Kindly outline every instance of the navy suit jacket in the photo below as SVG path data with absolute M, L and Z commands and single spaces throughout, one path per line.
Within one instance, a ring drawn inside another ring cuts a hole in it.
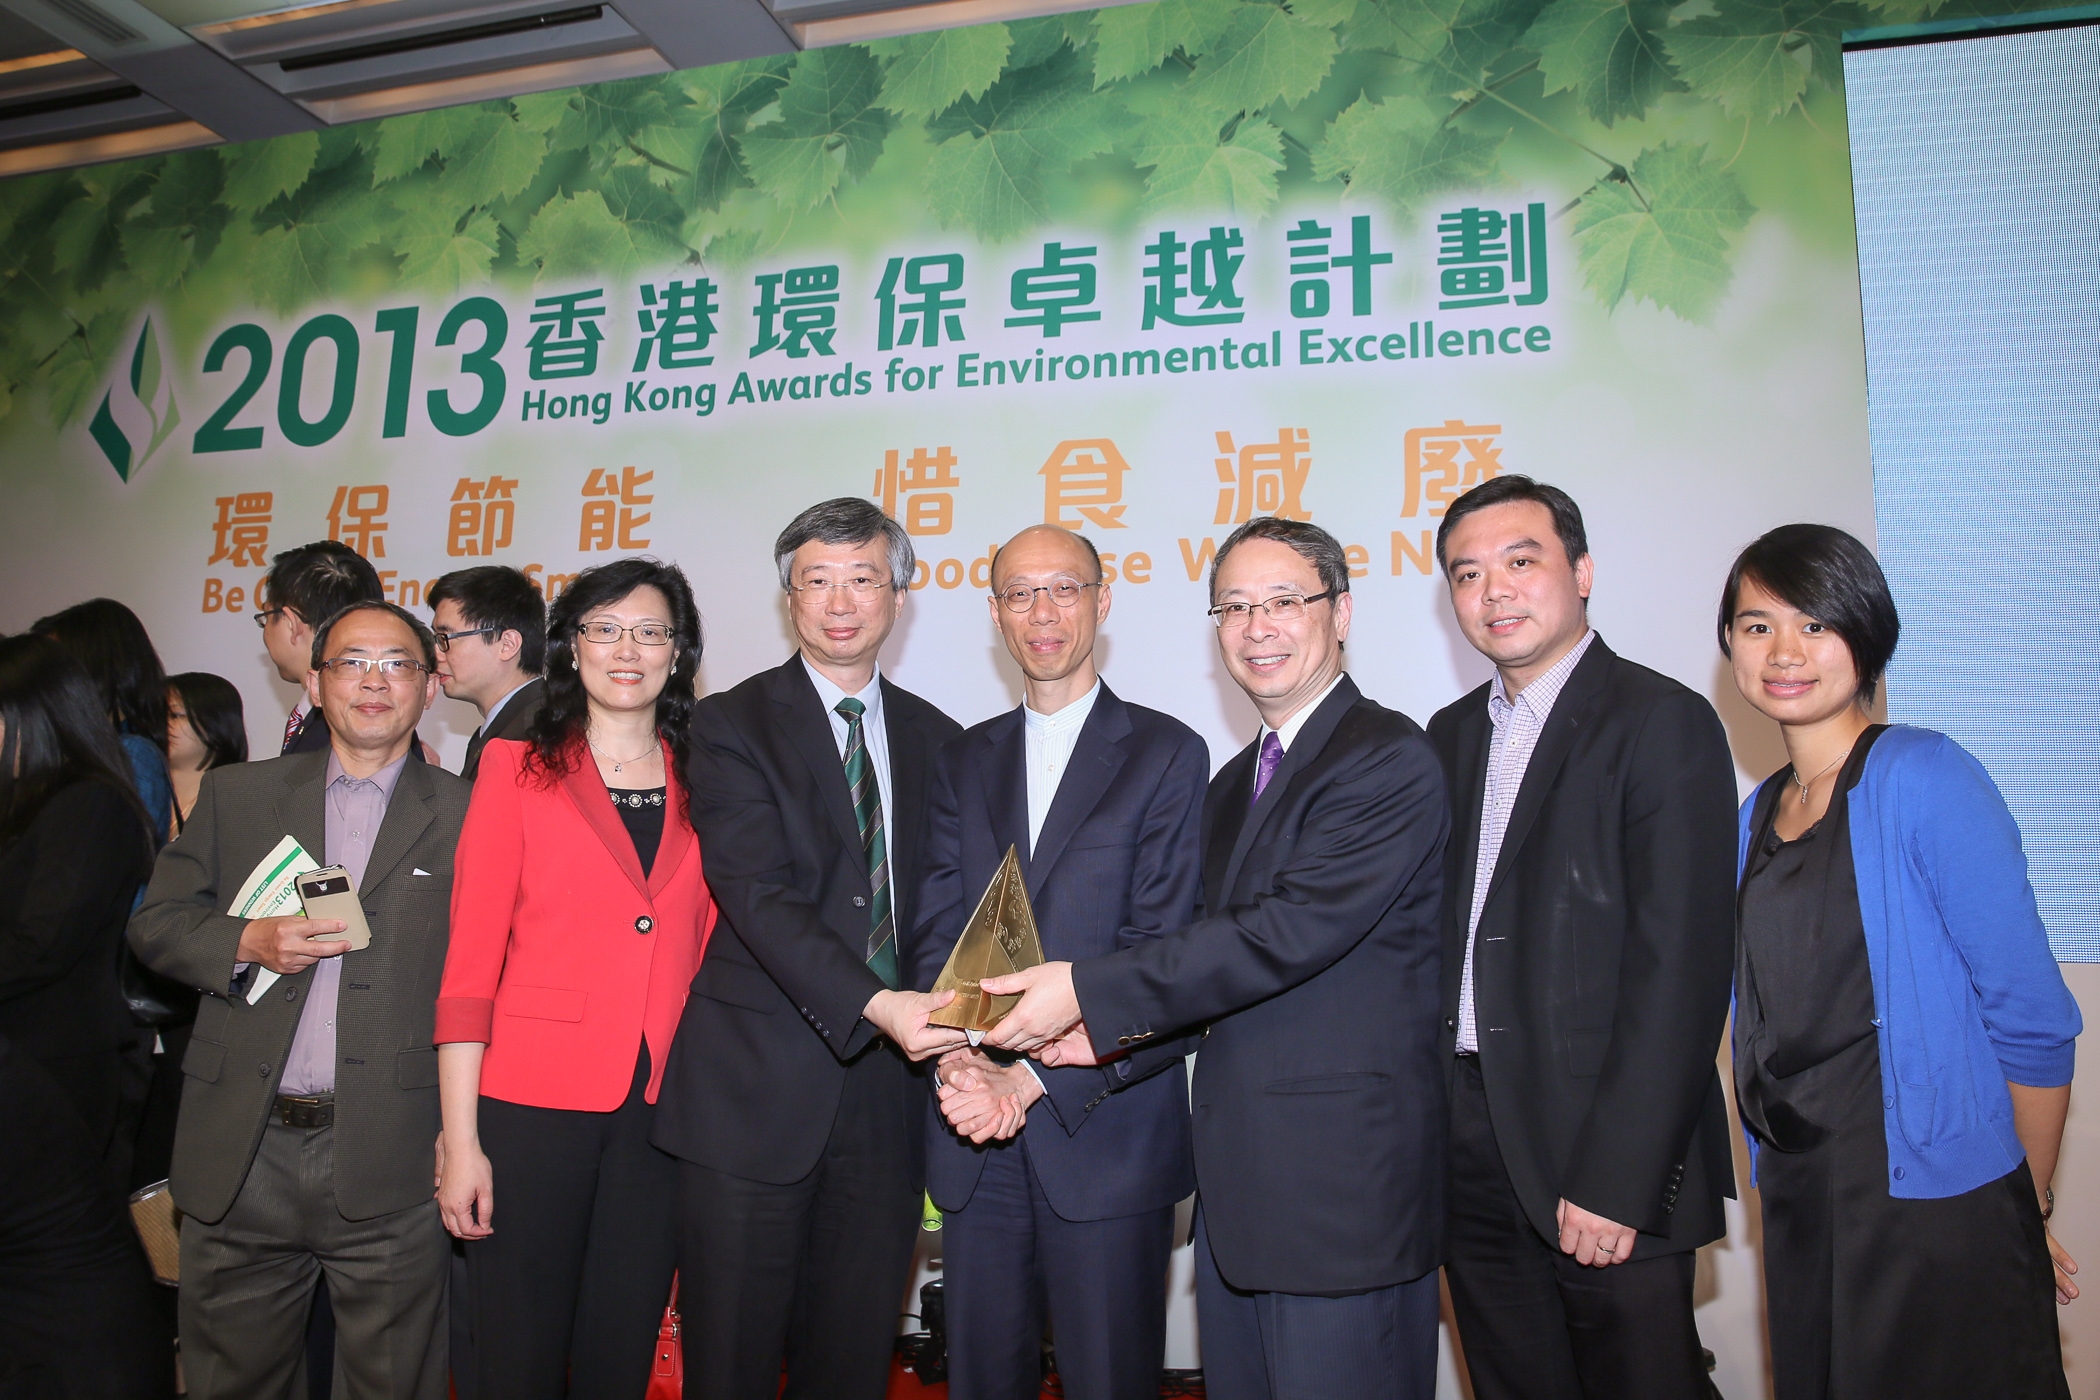
M 1209 768 L 1208 746 L 1190 728 L 1165 714 L 1125 703 L 1104 685 L 1082 727 L 1031 857 L 1029 850 L 1024 718 L 1020 708 L 975 726 L 941 748 L 930 785 L 918 920 L 909 946 L 912 985 L 930 989 L 1011 844 L 1016 848 L 1047 959 L 1074 961 L 1147 942 L 1187 924 L 1197 915 L 1201 876 L 1200 817 Z M 1152 1053 L 1136 1066 L 1128 1059 L 1098 1067 L 1036 1068 L 1047 1088 L 1022 1129 L 1031 1164 L 1053 1211 L 1072 1222 L 1110 1219 L 1171 1205 L 1194 1191 L 1187 1090 L 1181 1053 Z M 1008 1144 L 975 1145 L 954 1133 L 936 1111 L 928 1117 L 928 1180 L 934 1203 L 945 1211 L 963 1208 L 975 1190 L 986 1152 L 1011 1150 Z
M 1448 1054 L 1439 1047 L 1440 901 L 1448 819 L 1443 772 L 1427 737 L 1410 719 L 1364 698 L 1346 675 L 1301 727 L 1257 802 L 1252 797 L 1257 748 L 1251 743 L 1212 780 L 1205 811 L 1205 918 L 1165 937 L 1074 965 L 1073 981 L 1093 1044 L 1105 1054 L 1126 1046 L 1141 1064 L 1160 1039 L 1208 1022 L 1193 1078 L 1193 1129 L 1201 1204 L 1211 1248 L 1224 1279 L 1238 1289 L 1329 1297 L 1416 1280 L 1442 1263 Z

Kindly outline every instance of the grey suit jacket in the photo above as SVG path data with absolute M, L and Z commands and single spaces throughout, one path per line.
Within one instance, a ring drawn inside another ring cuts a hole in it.
M 216 769 L 206 774 L 195 809 L 181 835 L 163 850 L 128 932 L 132 947 L 148 966 L 204 993 L 183 1067 L 185 1080 L 171 1175 L 173 1194 L 182 1211 L 210 1223 L 223 1218 L 238 1193 L 269 1117 L 313 971 L 281 978 L 252 1005 L 244 998 L 255 971 L 236 981 L 234 969 L 243 922 L 224 911 L 255 865 L 288 833 L 318 860 L 324 860 L 326 751 Z M 339 1210 L 349 1219 L 366 1219 L 412 1206 L 431 1197 L 434 1143 L 440 1125 L 433 1009 L 446 954 L 454 851 L 472 788 L 468 782 L 426 763 L 405 764 L 376 839 L 360 895 L 372 935 L 370 947 L 345 954 L 338 1007 L 334 1187 Z

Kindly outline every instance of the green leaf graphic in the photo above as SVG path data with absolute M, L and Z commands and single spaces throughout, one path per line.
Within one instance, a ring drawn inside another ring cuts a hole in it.
M 286 314 L 331 292 L 349 254 L 378 240 L 385 208 L 368 194 L 369 174 L 362 159 L 351 159 L 311 177 L 284 206 L 283 222 L 262 232 L 255 242 L 248 263 L 250 283 L 265 304 Z
M 1192 60 L 1208 52 L 1227 29 L 1238 6 L 1235 0 L 1156 0 L 1146 3 L 1115 6 L 1094 12 L 1093 20 L 1096 45 L 1095 84 L 1097 88 L 1116 80 L 1137 77 L 1157 67 L 1167 56 L 1178 51 Z
M 689 253 L 664 227 L 656 211 L 643 210 L 640 217 L 623 219 L 612 203 L 618 200 L 622 211 L 634 211 L 633 185 L 650 190 L 667 204 L 669 200 L 632 169 L 633 181 L 612 191 L 613 200 L 593 189 L 547 204 L 518 241 L 519 261 L 539 264 L 542 277 L 598 276 L 626 276 L 644 267 L 680 259 Z
M 1418 99 L 1397 96 L 1380 105 L 1361 98 L 1337 117 L 1314 157 L 1314 174 L 1317 179 L 1347 178 L 1351 198 L 1380 198 L 1402 214 L 1412 214 L 1426 198 L 1452 189 L 1477 190 L 1499 183 L 1498 151 L 1506 135 L 1485 136 L 1463 131 L 1444 123 Z
M 1297 18 L 1284 9 L 1263 3 L 1240 4 L 1222 36 L 1199 62 L 1186 90 L 1189 98 L 1221 113 L 1262 110 L 1279 101 L 1291 106 L 1310 94 L 1324 80 L 1340 48 L 1333 30 Z
M 798 57 L 779 99 L 776 120 L 748 128 L 741 141 L 742 155 L 757 186 L 791 209 L 810 208 L 831 196 L 843 179 L 863 176 L 878 158 L 889 128 L 889 117 L 877 104 L 881 81 L 880 67 L 866 50 L 853 45 L 807 51 Z
M 1684 78 L 1699 93 L 1716 98 L 1730 114 L 1775 118 L 1800 100 L 1812 76 L 1833 87 L 1842 83 L 1841 36 L 1844 29 L 1864 22 L 1858 5 L 1827 0 L 1719 0 L 1716 14 L 1689 21 L 1667 32 L 1665 43 Z
M 1525 46 L 1538 50 L 1548 92 L 1573 89 L 1589 117 L 1608 126 L 1620 119 L 1639 119 L 1662 93 L 1678 87 L 1660 36 L 1673 0 L 1558 0 L 1547 6 L 1522 39 Z
M 751 184 L 737 153 L 737 143 L 750 117 L 773 102 L 787 78 L 791 60 L 781 56 L 679 74 L 688 103 L 676 124 L 646 129 L 631 144 L 650 164 L 649 179 L 663 186 L 688 212 L 717 210 L 730 194 Z
M 901 117 L 933 117 L 963 97 L 980 97 L 1002 73 L 1013 39 L 1005 23 L 990 24 L 874 41 L 866 46 L 877 58 L 889 60 L 879 100 L 881 105 Z
M 1731 173 L 1706 161 L 1704 148 L 1667 144 L 1643 153 L 1630 168 L 1631 182 L 1605 181 L 1583 198 L 1573 230 L 1586 284 L 1608 309 L 1628 296 L 1649 301 L 1689 321 L 1705 322 L 1717 306 L 1729 284 L 1728 238 L 1745 227 L 1755 210 Z
M 464 287 L 484 282 L 498 251 L 499 228 L 493 217 L 484 212 L 473 213 L 461 228 L 459 219 L 440 206 L 420 202 L 402 209 L 403 220 L 396 235 L 395 250 L 405 255 L 400 274 L 404 285 L 448 296 Z
M 1074 40 L 1065 15 L 1051 15 L 1045 17 L 1007 22 L 1013 44 L 1007 56 L 1007 72 L 1016 72 L 1048 62 Z
M 1049 64 L 1007 75 L 982 98 L 957 103 L 931 129 L 947 138 L 933 153 L 926 176 L 927 203 L 945 227 L 962 226 L 988 239 L 1001 240 L 1015 236 L 1049 218 L 1041 176 L 1112 148 L 1116 136 L 1108 121 L 1111 104 L 1092 92 L 1090 74 L 1084 60 L 1066 51 Z
M 223 201 L 233 209 L 253 213 L 281 196 L 298 190 L 315 166 L 320 147 L 320 133 L 306 132 L 222 149 L 219 154 L 226 167 Z
M 1542 0 L 1361 0 L 1348 32 L 1349 47 L 1388 48 L 1422 69 L 1430 91 L 1447 93 L 1474 84 L 1534 21 L 1543 7 Z
M 1147 213 L 1185 209 L 1228 209 L 1254 220 L 1265 216 L 1278 201 L 1278 178 L 1284 168 L 1281 131 L 1265 119 L 1255 117 L 1241 122 L 1229 141 L 1220 142 L 1218 128 L 1211 118 L 1186 108 L 1177 108 L 1148 124 L 1143 138 L 1130 149 L 1135 164 L 1152 167 L 1140 209 Z

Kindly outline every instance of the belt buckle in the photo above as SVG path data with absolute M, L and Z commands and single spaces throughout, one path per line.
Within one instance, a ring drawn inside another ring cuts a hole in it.
M 275 1116 L 283 1126 L 307 1130 L 332 1125 L 333 1096 L 278 1095 L 275 1104 Z

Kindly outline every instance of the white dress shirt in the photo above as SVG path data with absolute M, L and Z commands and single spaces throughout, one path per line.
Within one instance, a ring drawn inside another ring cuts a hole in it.
M 1461 988 L 1456 1048 L 1461 1055 L 1479 1052 L 1474 1002 L 1474 938 L 1512 812 L 1533 752 L 1559 694 L 1596 635 L 1592 629 L 1550 669 L 1523 688 L 1514 701 L 1508 698 L 1499 670 L 1491 682 L 1488 705 L 1492 734 L 1487 760 L 1480 829 Z
M 1260 743 L 1271 732 L 1277 733 L 1283 751 L 1287 752 L 1304 725 L 1331 694 L 1347 673 L 1343 671 L 1337 674 L 1318 696 L 1298 710 L 1278 729 L 1272 730 L 1265 722 L 1256 737 L 1258 753 Z
M 864 742 L 873 766 L 882 808 L 886 851 L 891 854 L 893 878 L 896 845 L 893 788 L 881 690 L 879 665 L 868 685 L 854 696 L 865 706 L 862 722 Z M 842 764 L 848 737 L 847 719 L 834 708 L 848 693 L 810 665 L 806 656 L 802 658 L 807 672 L 828 715 Z
M 1079 735 L 1102 688 L 1098 679 L 1085 695 L 1050 715 L 1042 714 L 1023 704 L 1026 760 L 1026 793 L 1031 857 Z

